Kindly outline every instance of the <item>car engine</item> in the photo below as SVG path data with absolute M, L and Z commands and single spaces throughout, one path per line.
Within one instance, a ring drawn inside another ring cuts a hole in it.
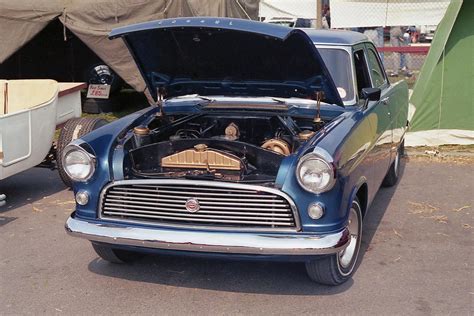
M 131 139 L 132 145 L 130 151 L 131 173 L 134 177 L 149 178 L 180 178 L 217 179 L 225 181 L 252 182 L 265 182 L 274 181 L 282 160 L 296 151 L 320 129 L 323 124 L 315 124 L 312 118 L 294 118 L 290 116 L 274 115 L 242 115 L 203 113 L 191 115 L 161 118 L 155 120 L 146 126 L 135 126 Z

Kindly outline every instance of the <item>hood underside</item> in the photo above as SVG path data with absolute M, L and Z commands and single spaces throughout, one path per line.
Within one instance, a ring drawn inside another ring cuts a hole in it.
M 327 69 L 311 39 L 302 31 L 277 25 L 252 21 L 226 18 L 180 18 L 148 22 L 115 29 L 110 33 L 110 38 L 122 37 L 127 45 L 138 66 L 152 96 L 157 100 L 159 92 L 166 98 L 197 93 L 204 96 L 217 95 L 262 96 L 314 98 L 317 91 L 324 92 L 323 102 L 342 105 L 342 102 Z

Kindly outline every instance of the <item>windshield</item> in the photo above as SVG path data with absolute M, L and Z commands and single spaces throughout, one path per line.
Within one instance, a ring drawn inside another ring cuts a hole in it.
M 350 101 L 354 99 L 354 93 L 352 77 L 350 56 L 348 52 L 342 49 L 334 48 L 330 48 L 318 47 L 318 50 L 329 72 L 332 77 L 342 100 L 345 101 Z

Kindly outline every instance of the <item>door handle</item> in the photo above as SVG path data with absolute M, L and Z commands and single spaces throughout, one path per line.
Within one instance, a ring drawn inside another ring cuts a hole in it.
M 388 97 L 384 97 L 386 98 L 381 99 L 381 102 L 386 105 L 389 103 L 390 98 Z

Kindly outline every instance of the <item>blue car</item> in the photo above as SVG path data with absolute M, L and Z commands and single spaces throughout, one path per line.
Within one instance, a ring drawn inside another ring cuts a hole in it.
M 359 256 L 364 217 L 380 185 L 392 186 L 398 181 L 404 136 L 407 127 L 408 91 L 405 83 L 390 84 L 375 47 L 363 34 L 345 31 L 301 30 L 267 23 L 225 18 L 177 18 L 150 22 L 118 28 L 109 37 L 126 43 L 155 102 L 152 106 L 106 125 L 70 143 L 63 151 L 61 164 L 72 183 L 77 206 L 65 225 L 69 235 L 88 239 L 99 256 L 112 263 L 130 262 L 149 252 L 226 258 L 300 261 L 305 264 L 309 277 L 320 284 L 339 285 L 352 276 Z

